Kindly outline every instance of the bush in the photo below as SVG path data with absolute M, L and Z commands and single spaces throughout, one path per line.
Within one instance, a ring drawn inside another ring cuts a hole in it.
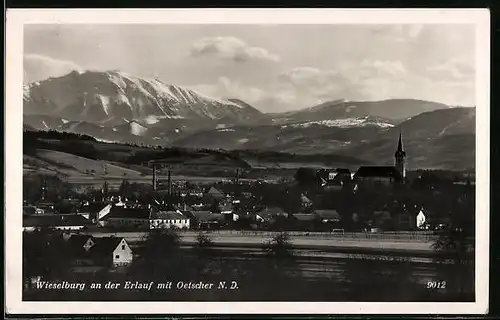
M 212 246 L 214 242 L 210 236 L 201 232 L 199 232 L 196 238 L 196 246 L 200 248 L 203 248 Z
M 289 233 L 285 232 L 282 232 L 272 237 L 272 239 L 266 242 L 263 249 L 265 253 L 271 256 L 279 258 L 289 258 L 294 256 L 293 247 L 291 243 L 291 239 Z

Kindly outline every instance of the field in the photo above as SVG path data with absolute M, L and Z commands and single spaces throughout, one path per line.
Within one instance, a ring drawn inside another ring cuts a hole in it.
M 413 253 L 421 253 L 430 254 L 433 252 L 432 248 L 433 238 L 427 234 L 422 233 L 420 236 L 401 233 L 392 233 L 388 234 L 378 233 L 353 233 L 343 234 L 311 232 L 310 233 L 300 232 L 295 233 L 291 232 L 291 244 L 298 249 L 313 250 L 322 250 L 327 249 L 331 250 L 359 252 L 362 251 L 370 252 Z M 276 233 L 270 232 L 264 232 L 260 231 L 256 232 L 221 230 L 207 233 L 212 239 L 215 246 L 222 247 L 247 248 L 254 248 L 262 246 L 267 241 Z M 97 229 L 84 232 L 95 237 L 115 236 L 118 237 L 124 237 L 129 242 L 139 246 L 148 233 L 144 232 L 113 232 L 111 231 L 107 232 Z M 192 245 L 196 243 L 197 232 L 193 231 L 181 232 L 182 243 L 186 245 Z

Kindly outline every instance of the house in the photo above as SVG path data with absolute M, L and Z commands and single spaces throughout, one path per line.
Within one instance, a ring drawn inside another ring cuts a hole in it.
M 145 228 L 149 228 L 150 208 L 133 208 L 117 207 L 113 206 L 110 210 L 109 213 L 99 220 L 99 225 L 106 227 L 126 227 Z
M 393 216 L 392 216 L 390 211 L 386 210 L 375 210 L 373 212 L 371 221 L 369 221 L 369 225 L 374 229 L 379 230 L 389 230 L 393 229 Z
M 191 222 L 191 226 L 196 228 L 203 229 L 214 229 L 218 228 L 223 224 L 225 220 L 225 216 L 220 213 L 213 213 L 209 211 L 187 211 L 183 212 L 186 216 L 190 218 Z
M 212 198 L 218 200 L 218 201 L 224 199 L 225 197 L 224 193 L 218 189 L 213 186 L 212 185 L 206 193 L 207 196 Z
M 295 225 L 301 229 L 308 230 L 312 229 L 318 220 L 317 216 L 313 214 L 295 213 L 291 215 L 295 221 Z
M 403 231 L 415 230 L 417 226 L 417 213 L 412 210 L 402 210 L 398 212 L 393 214 L 393 220 L 394 228 L 397 230 L 405 230 Z
M 151 212 L 151 216 L 149 220 L 149 228 L 152 229 L 169 228 L 190 229 L 190 219 L 179 210 L 175 211 L 157 211 L 155 210 Z
M 106 215 L 110 213 L 112 206 L 112 204 L 105 202 L 91 202 L 83 205 L 79 211 L 79 214 L 81 214 L 94 223 L 96 223 L 106 216 Z
M 95 238 L 94 238 L 90 235 L 77 234 L 73 234 L 67 239 L 69 247 L 70 247 L 72 252 L 76 255 L 80 255 L 83 253 L 87 253 L 95 244 Z
M 320 185 L 324 188 L 329 189 L 340 189 L 344 185 L 351 181 L 351 173 L 349 169 L 341 168 L 335 169 L 322 169 L 318 170 L 316 175 L 319 180 Z
M 426 221 L 426 217 L 423 211 L 423 209 L 421 209 L 417 215 L 416 220 L 416 227 L 420 229 L 423 229 L 425 227 Z
M 23 206 L 23 215 L 33 215 L 37 214 L 36 212 L 37 208 L 33 206 Z
M 218 205 L 219 209 L 222 214 L 232 214 L 234 209 L 234 207 L 232 201 L 228 200 L 224 200 L 226 201 L 221 201 Z
M 402 180 L 402 178 L 395 166 L 361 166 L 354 175 L 353 179 L 356 185 L 361 184 L 390 185 L 394 183 Z
M 91 225 L 91 222 L 83 216 L 76 214 L 52 214 L 48 215 L 23 216 L 23 231 L 33 231 L 40 228 L 48 228 L 67 231 L 72 231 L 81 230 Z
M 284 211 L 284 210 L 278 207 L 266 207 L 256 213 L 256 220 L 262 222 L 266 221 L 270 221 L 277 216 L 287 216 L 287 215 Z
M 306 195 L 302 194 L 301 195 L 301 204 L 302 208 L 310 208 L 312 206 L 312 202 Z
M 95 238 L 95 243 L 88 252 L 90 257 L 94 262 L 95 264 L 107 266 L 115 266 L 113 267 L 128 265 L 133 261 L 133 252 L 128 244 L 124 238 L 120 237 L 103 237 L 99 238 Z
M 313 214 L 314 214 L 324 223 L 335 223 L 340 222 L 341 217 L 339 213 L 335 210 L 314 210 Z

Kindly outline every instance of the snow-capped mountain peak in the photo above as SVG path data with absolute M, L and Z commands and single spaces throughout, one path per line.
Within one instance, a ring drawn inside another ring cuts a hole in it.
M 114 118 L 118 119 L 123 118 L 130 120 L 145 120 L 151 123 L 159 119 L 211 119 L 236 118 L 250 114 L 260 113 L 254 108 L 233 102 L 209 97 L 191 89 L 175 85 L 165 83 L 160 80 L 137 77 L 120 71 L 109 71 L 105 72 L 87 71 L 82 73 L 76 72 L 60 77 L 29 84 L 24 87 L 24 114 L 61 115 L 70 120 L 83 120 L 93 122 L 104 122 Z

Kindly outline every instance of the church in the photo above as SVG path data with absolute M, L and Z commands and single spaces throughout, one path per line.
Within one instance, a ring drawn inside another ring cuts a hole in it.
M 374 183 L 388 185 L 396 183 L 404 183 L 406 176 L 406 153 L 403 147 L 402 135 L 400 132 L 397 148 L 394 156 L 395 158 L 395 166 L 361 166 L 354 175 L 353 180 L 358 183 Z

